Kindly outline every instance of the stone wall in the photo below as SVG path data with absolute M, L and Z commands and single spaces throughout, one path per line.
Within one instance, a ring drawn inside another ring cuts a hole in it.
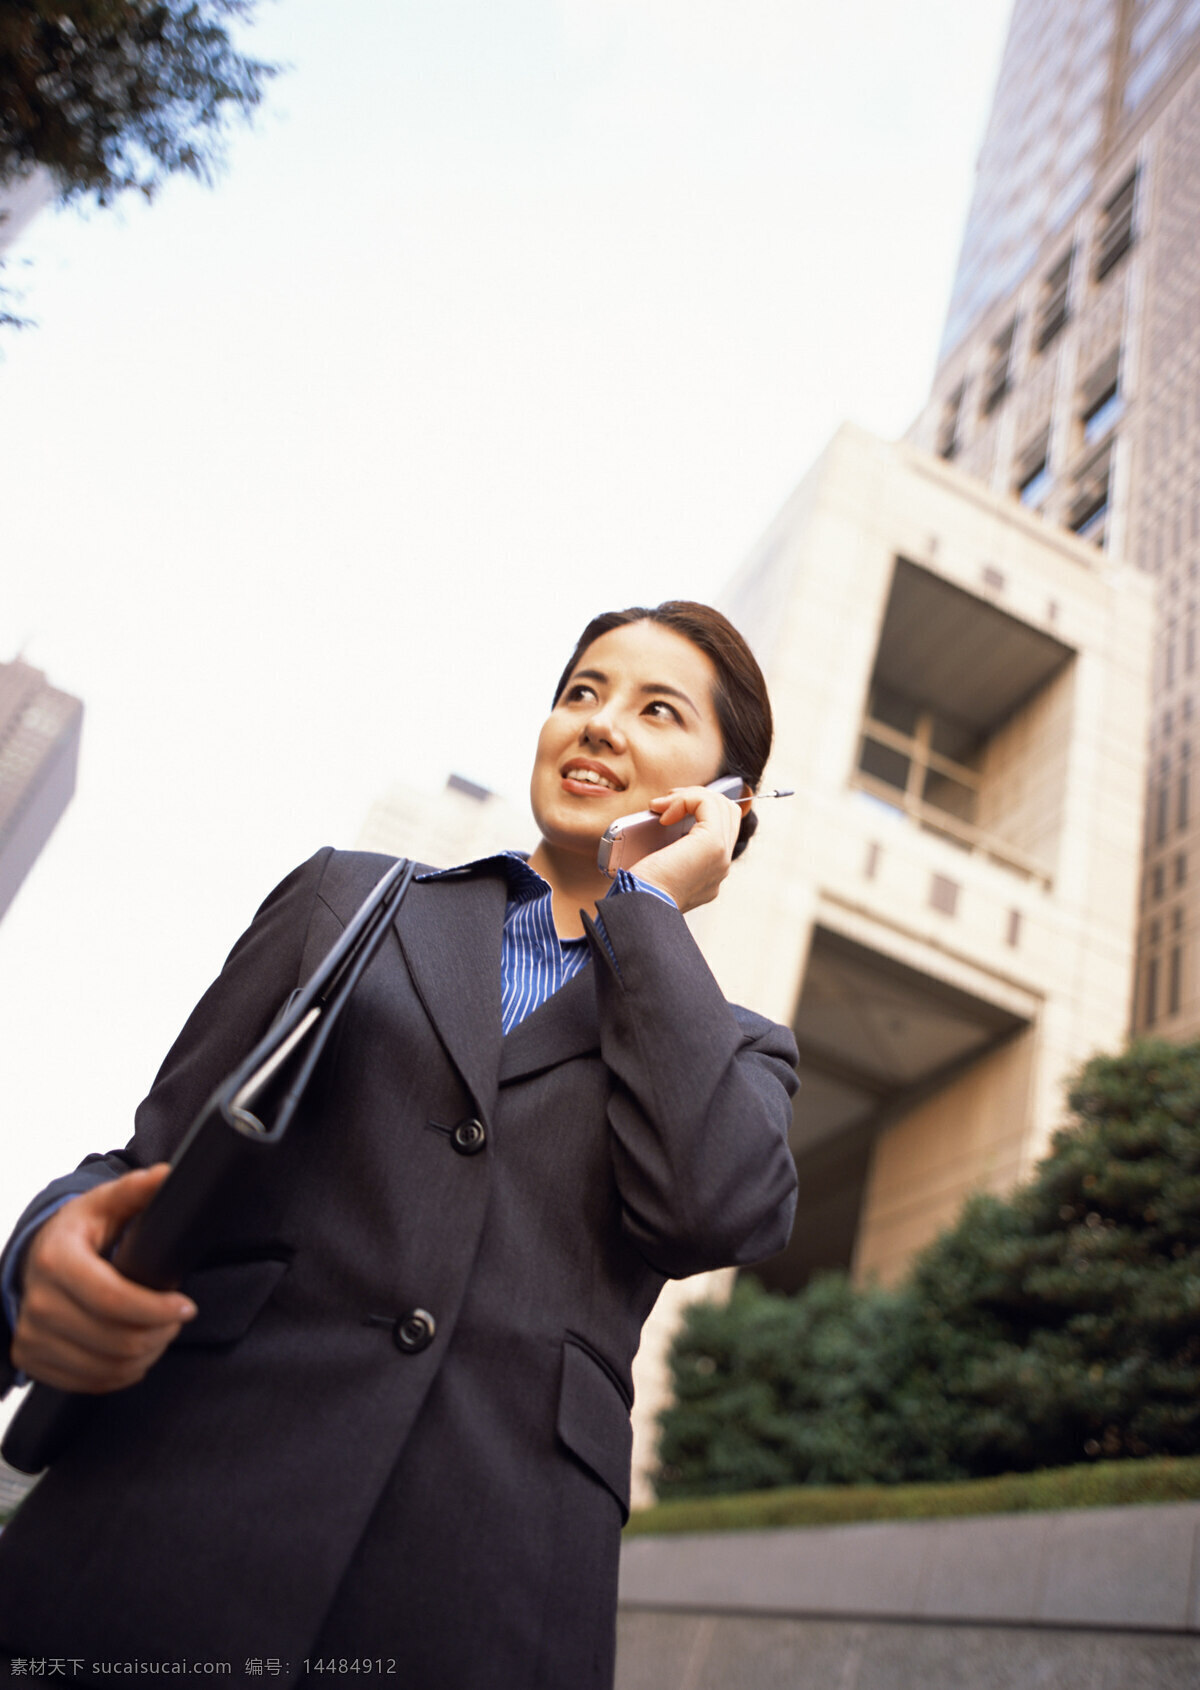
M 616 1690 L 922 1690 L 1192 1690 L 1200 1680 L 1200 1502 L 920 1522 L 881 1522 L 817 1528 L 635 1538 L 624 1545 Z

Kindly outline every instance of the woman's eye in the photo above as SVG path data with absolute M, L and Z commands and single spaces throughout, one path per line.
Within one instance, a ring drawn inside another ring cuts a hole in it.
M 587 699 L 595 699 L 596 695 L 593 688 L 583 683 L 577 683 L 565 689 L 564 702 L 571 703 Z
M 655 700 L 646 706 L 646 713 L 660 720 L 672 720 L 678 723 L 682 723 L 682 718 L 679 712 L 671 705 L 664 700 Z

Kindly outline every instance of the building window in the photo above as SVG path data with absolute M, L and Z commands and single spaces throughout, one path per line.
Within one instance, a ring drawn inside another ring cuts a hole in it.
M 948 877 L 935 873 L 931 877 L 929 903 L 932 908 L 953 917 L 956 913 L 960 885 Z
M 1041 506 L 1052 485 L 1052 478 L 1049 468 L 1049 428 L 1047 427 L 1031 440 L 1018 455 L 1016 481 L 1016 491 L 1021 503 L 1035 509 Z
M 1169 822 L 1169 787 L 1164 779 L 1157 792 L 1154 833 L 1154 845 L 1161 845 L 1166 842 Z
M 1031 509 L 1040 509 L 1053 484 L 1053 479 L 1049 472 L 1047 465 L 1044 460 L 1041 465 L 1025 477 L 1018 485 L 1018 496 L 1022 504 Z
M 959 449 L 959 427 L 965 390 L 965 383 L 961 383 L 944 401 L 939 426 L 937 449 L 938 455 L 947 460 L 954 459 Z
M 1043 280 L 1034 342 L 1038 352 L 1044 351 L 1067 323 L 1069 315 L 1068 303 L 1070 278 L 1074 253 L 1073 248 Z
M 915 816 L 925 827 L 964 843 L 973 841 L 980 780 L 978 769 L 979 743 L 975 735 L 946 718 L 931 712 L 892 688 L 876 685 L 872 690 L 862 731 L 858 764 L 859 782 L 864 789 Z
M 1068 525 L 1079 537 L 1091 541 L 1099 547 L 1105 543 L 1109 510 L 1112 454 L 1110 446 L 1089 463 L 1077 476 L 1075 494 L 1070 508 Z
M 1164 868 L 1162 864 L 1157 864 L 1152 871 L 1152 899 L 1156 901 L 1161 900 L 1165 893 L 1165 879 Z
M 1151 957 L 1146 964 L 1143 1015 L 1144 1027 L 1149 1028 L 1154 1027 L 1158 1014 L 1158 980 L 1159 966 L 1157 957 Z
M 1098 282 L 1108 274 L 1132 245 L 1134 240 L 1134 215 L 1138 175 L 1136 169 L 1121 185 L 1103 208 L 1097 233 L 1095 260 L 1093 272 L 1094 279 Z
M 1110 434 L 1123 410 L 1123 402 L 1119 386 L 1119 350 L 1114 350 L 1091 374 L 1082 386 L 1080 398 L 1080 414 L 1084 443 L 1096 444 Z
M 1186 883 L 1187 873 L 1187 860 L 1186 853 L 1181 852 L 1176 855 L 1174 881 L 1176 888 L 1181 887 Z
M 989 362 L 985 376 L 981 406 L 982 415 L 989 415 L 999 404 L 1009 390 L 1013 347 L 1015 337 L 1016 323 L 1015 317 L 991 344 Z
M 1010 909 L 1008 915 L 1006 941 L 1009 946 L 1014 948 L 1019 946 L 1022 921 L 1021 911 L 1017 909 Z
M 1188 826 L 1190 807 L 1190 786 L 1189 771 L 1186 767 L 1181 771 L 1178 780 L 1177 827 L 1182 831 Z
M 1110 388 L 1088 409 L 1083 414 L 1082 418 L 1085 443 L 1092 444 L 1104 438 L 1112 429 L 1123 411 L 1123 403 L 1115 380 Z
M 1167 1012 L 1171 1017 L 1179 1013 L 1181 1005 L 1182 963 L 1182 946 L 1174 945 L 1171 949 L 1169 955 L 1168 980 L 1168 997 Z

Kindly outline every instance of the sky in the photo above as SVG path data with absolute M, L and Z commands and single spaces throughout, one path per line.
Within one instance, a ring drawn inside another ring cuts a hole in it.
M 554 679 L 591 614 L 628 603 L 716 596 L 840 422 L 849 418 L 888 438 L 902 433 L 926 397 L 1010 6 L 1002 0 L 392 0 L 267 0 L 242 44 L 285 65 L 252 127 L 234 132 L 216 188 L 176 180 L 150 205 L 44 213 L 29 226 L 6 267 L 37 327 L 0 336 L 0 659 L 22 654 L 86 705 L 78 794 L 0 926 L 1 1232 L 35 1190 L 87 1154 L 126 1142 L 134 1109 L 186 1015 L 269 888 L 322 843 L 352 846 L 372 801 L 398 780 L 433 792 L 451 770 L 520 799 Z

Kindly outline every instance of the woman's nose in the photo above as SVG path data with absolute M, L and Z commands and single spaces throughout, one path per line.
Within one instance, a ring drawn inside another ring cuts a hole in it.
M 623 751 L 625 747 L 625 739 L 619 716 L 607 703 L 606 704 L 597 708 L 589 717 L 584 726 L 583 737 L 589 743 L 594 745 L 605 744 L 613 751 Z

